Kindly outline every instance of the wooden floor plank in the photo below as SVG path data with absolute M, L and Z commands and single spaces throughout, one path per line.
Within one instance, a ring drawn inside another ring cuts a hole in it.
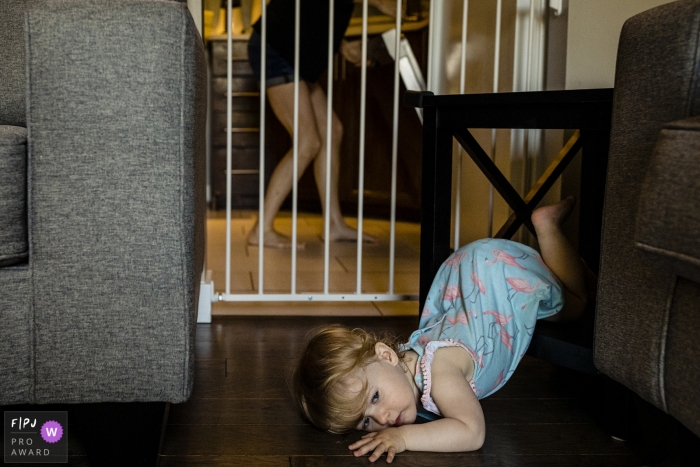
M 205 455 L 201 456 L 161 456 L 158 463 L 158 467 L 210 467 L 214 466 L 219 467 L 290 467 L 290 461 L 288 456 L 273 456 L 267 455 L 245 456 L 224 456 Z
M 192 455 L 198 456 L 207 455 L 242 455 L 253 456 L 262 454 L 271 455 L 342 455 L 348 452 L 346 437 L 325 433 L 309 425 L 270 425 L 266 424 L 246 425 L 243 429 L 239 426 L 223 425 L 169 425 L 166 433 L 166 437 L 161 453 L 165 455 L 175 456 Z
M 590 412 L 585 407 L 580 400 L 571 398 L 503 398 L 497 399 L 488 398 L 480 401 L 486 421 L 493 424 L 562 423 L 591 423 L 595 421 Z
M 537 455 L 504 455 L 488 456 L 477 454 L 469 454 L 411 453 L 406 452 L 398 455 L 390 465 L 394 467 L 545 467 L 627 467 L 638 465 L 639 458 L 634 456 L 588 455 L 559 455 L 555 456 Z M 355 458 L 351 456 L 292 456 L 290 460 L 290 467 L 354 467 L 371 465 L 366 458 Z M 383 460 L 378 460 L 380 466 Z
M 257 455 L 261 453 L 272 455 L 343 455 L 348 453 L 348 446 L 362 435 L 356 432 L 346 436 L 328 434 L 307 425 L 285 425 L 261 424 L 242 427 L 227 425 L 173 425 L 168 427 L 165 444 L 162 453 L 166 455 L 204 455 L 208 454 L 223 455 Z M 481 452 L 487 455 L 494 455 L 509 452 L 521 455 L 562 455 L 566 454 L 587 455 L 627 455 L 635 453 L 628 444 L 614 441 L 593 424 L 511 424 L 507 425 L 491 424 L 487 422 L 486 439 Z
M 192 398 L 222 398 L 226 397 L 239 398 L 285 398 L 289 393 L 286 378 L 286 366 L 277 364 L 267 364 L 254 365 L 248 360 L 229 364 L 228 373 L 225 369 L 227 361 L 222 360 L 201 360 L 197 362 Z
M 203 359 L 223 357 L 240 358 L 242 353 L 261 348 L 280 349 L 288 353 L 295 354 L 302 347 L 308 333 L 319 326 L 336 323 L 352 327 L 360 327 L 377 332 L 387 332 L 407 338 L 418 325 L 418 317 L 289 317 L 273 316 L 257 317 L 260 322 L 264 322 L 264 326 L 254 324 L 251 317 L 229 316 L 231 317 L 217 317 L 211 325 L 198 325 L 196 340 L 196 359 Z
M 273 425 L 297 425 L 305 423 L 293 404 L 290 396 L 279 398 L 194 398 L 183 404 L 173 404 L 170 409 L 169 424 L 207 424 L 230 425 L 259 425 L 261 420 L 270 420 Z M 580 400 L 569 398 L 517 398 L 503 399 L 486 399 L 481 401 L 485 416 L 488 421 L 495 424 L 512 423 L 589 423 L 595 421 Z
M 59 465 L 71 467 L 92 467 L 99 464 L 90 461 L 90 459 L 86 456 L 73 456 L 69 454 L 67 463 L 63 464 L 58 464 Z M 12 465 L 24 467 L 46 467 L 47 463 L 15 463 L 9 464 L 6 465 Z M 49 465 L 56 465 L 56 464 L 47 464 Z
M 272 425 L 295 425 L 306 424 L 293 404 L 291 396 L 278 398 L 194 398 L 184 404 L 171 405 L 169 420 L 169 424 L 175 425 L 180 424 L 192 424 L 247 425 L 260 424 L 262 420 L 269 420 Z

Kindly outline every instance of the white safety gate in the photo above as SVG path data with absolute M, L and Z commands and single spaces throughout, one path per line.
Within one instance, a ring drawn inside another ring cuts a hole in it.
M 356 290 L 351 293 L 332 293 L 329 288 L 330 265 L 330 221 L 327 211 L 324 220 L 324 268 L 323 289 L 322 293 L 306 293 L 297 291 L 297 182 L 292 187 L 291 280 L 290 293 L 265 293 L 265 247 L 258 248 L 258 272 L 257 293 L 233 293 L 231 282 L 232 259 L 231 250 L 231 235 L 232 131 L 232 28 L 228 26 L 227 143 L 226 150 L 227 168 L 226 245 L 225 284 L 216 284 L 220 292 L 214 292 L 214 286 L 210 281 L 203 284 L 204 296 L 221 301 L 378 301 L 416 300 L 416 296 L 394 293 L 395 266 L 397 155 L 400 132 L 398 115 L 402 97 L 399 93 L 401 78 L 407 88 L 446 93 L 444 83 L 451 78 L 445 76 L 446 62 L 451 55 L 445 52 L 445 27 L 455 28 L 454 9 L 461 6 L 461 40 L 459 58 L 459 77 L 458 93 L 466 93 L 465 80 L 471 44 L 467 39 L 470 0 L 433 0 L 430 6 L 427 87 L 405 40 L 397 41 L 395 31 L 402 31 L 403 0 L 396 0 L 396 28 L 383 36 L 391 57 L 400 57 L 394 68 L 391 193 L 388 288 L 384 293 L 362 293 L 363 241 L 357 240 Z M 542 90 L 543 46 L 549 8 L 560 8 L 561 2 L 542 0 L 517 0 L 517 11 L 509 12 L 516 22 L 513 81 L 513 91 Z M 362 2 L 362 46 L 360 104 L 359 162 L 358 213 L 357 223 L 358 239 L 362 239 L 363 225 L 364 160 L 366 103 L 368 24 L 368 0 Z M 296 0 L 295 31 L 293 159 L 294 163 L 294 180 L 298 180 L 299 88 L 299 54 L 300 0 Z M 264 79 L 260 79 L 260 113 L 259 220 L 264 218 L 265 130 L 265 111 L 266 91 Z M 496 14 L 494 19 L 495 43 L 493 50 L 493 92 L 504 91 L 499 88 L 501 53 L 502 0 L 496 0 Z M 326 160 L 327 167 L 331 164 L 333 73 L 328 73 L 327 89 Z M 521 146 L 514 151 L 527 152 L 539 135 L 521 130 L 512 130 L 511 144 Z M 455 248 L 460 245 L 461 183 L 458 179 L 455 186 L 454 237 Z M 261 25 L 262 36 L 261 77 L 266 76 L 267 3 L 262 0 Z M 334 0 L 328 0 L 330 5 L 329 19 L 328 64 L 333 63 L 333 32 Z M 462 174 L 462 152 L 455 146 L 456 175 Z M 496 130 L 492 130 L 491 156 L 495 158 L 497 142 Z M 493 193 L 489 201 L 489 236 L 493 217 Z M 232 25 L 232 8 L 229 0 L 227 11 L 227 24 Z M 258 222 L 258 237 L 263 243 L 263 222 Z M 330 206 L 330 190 L 326 189 L 324 206 Z M 327 169 L 325 186 L 330 187 L 331 170 Z M 200 322 L 207 322 L 207 312 L 200 316 Z

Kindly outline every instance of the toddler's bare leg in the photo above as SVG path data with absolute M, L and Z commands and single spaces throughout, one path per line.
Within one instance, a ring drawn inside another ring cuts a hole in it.
M 548 319 L 552 321 L 566 321 L 575 319 L 581 316 L 586 306 L 588 299 L 588 294 L 586 276 L 584 270 L 584 264 L 577 252 L 562 232 L 561 226 L 570 213 L 575 203 L 575 197 L 569 197 L 556 204 L 542 207 L 535 210 L 532 215 L 531 219 L 535 228 L 542 258 L 544 262 L 563 284 L 565 289 L 565 305 L 562 311 Z

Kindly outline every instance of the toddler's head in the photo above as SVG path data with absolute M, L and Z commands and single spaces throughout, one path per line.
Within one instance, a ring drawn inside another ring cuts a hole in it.
M 358 392 L 348 390 L 352 377 L 356 376 L 356 372 L 376 360 L 375 346 L 379 342 L 383 342 L 401 356 L 398 339 L 388 337 L 380 337 L 360 329 L 349 329 L 341 326 L 333 325 L 321 329 L 312 336 L 297 362 L 292 379 L 292 392 L 298 406 L 306 418 L 316 426 L 332 433 L 343 433 L 353 430 L 363 418 L 366 381 L 362 391 Z

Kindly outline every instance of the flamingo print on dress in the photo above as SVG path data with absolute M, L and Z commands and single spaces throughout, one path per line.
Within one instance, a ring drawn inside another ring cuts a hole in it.
M 443 300 L 452 302 L 456 299 L 461 297 L 461 291 L 458 285 L 447 285 L 443 293 Z
M 525 254 L 522 256 L 517 258 L 507 253 L 500 249 L 494 249 L 492 253 L 494 255 L 494 259 L 485 263 L 488 264 L 496 264 L 499 260 L 505 264 L 517 267 L 523 270 L 527 270 L 528 269 L 517 263 L 516 259 L 526 259 L 529 255 Z
M 530 283 L 526 280 L 521 278 L 512 277 L 508 277 L 506 280 L 512 288 L 513 293 L 511 295 L 509 292 L 508 300 L 511 300 L 514 295 L 519 292 L 525 293 L 529 294 L 535 291 L 540 285 L 546 283 L 541 280 L 531 287 Z
M 490 315 L 494 316 L 496 320 L 494 324 L 500 326 L 500 337 L 501 341 L 506 348 L 512 353 L 513 353 L 511 341 L 513 337 L 507 332 L 506 327 L 507 323 L 513 318 L 513 315 L 507 316 L 498 312 L 494 310 L 489 310 L 482 313 L 485 315 Z
M 481 294 L 485 295 L 486 291 L 483 283 L 478 276 L 477 272 L 473 271 L 470 276 L 475 285 L 477 286 Z
M 477 313 L 471 310 L 467 310 L 465 314 L 459 313 L 454 318 L 448 317 L 445 318 L 447 322 L 449 322 L 451 325 L 460 324 L 470 325 L 469 318 L 470 313 L 473 317 L 477 317 Z
M 480 279 L 475 269 L 470 275 L 470 277 L 474 285 L 469 294 L 464 297 L 465 300 L 469 299 L 470 303 L 475 303 L 478 298 L 478 294 L 486 295 L 486 291 L 485 287 L 483 283 Z M 472 295 L 475 295 L 472 300 Z M 473 265 L 473 259 L 472 261 L 472 267 Z
M 453 255 L 444 262 L 445 265 L 448 265 L 452 267 L 455 271 L 459 270 L 460 264 L 463 258 L 464 258 L 469 254 L 466 252 L 461 252 Z

